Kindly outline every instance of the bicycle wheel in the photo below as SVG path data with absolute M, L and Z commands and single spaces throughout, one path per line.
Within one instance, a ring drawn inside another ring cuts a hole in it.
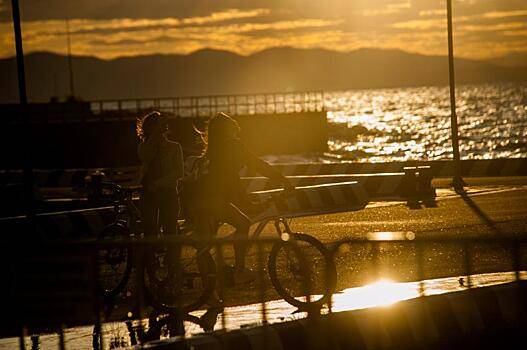
M 97 260 L 99 268 L 99 292 L 105 299 L 117 296 L 125 287 L 129 279 L 132 267 L 132 261 L 130 251 L 125 247 L 119 248 L 115 247 L 106 249 L 98 249 L 97 256 Z M 129 238 L 130 236 L 128 228 L 122 222 L 116 222 L 106 227 L 98 236 L 98 241 L 102 243 L 107 242 L 114 242 Z
M 215 289 L 216 277 L 216 265 L 207 248 L 200 248 L 196 242 L 186 240 L 185 243 L 177 247 L 167 248 L 160 250 L 152 250 L 146 253 L 144 278 L 145 296 L 153 307 L 159 310 L 169 312 L 181 312 L 186 313 L 196 310 L 207 302 Z
M 315 307 L 320 307 L 329 300 L 336 286 L 337 275 L 335 266 L 329 255 L 327 248 L 318 240 L 310 235 L 299 233 L 293 233 L 288 241 L 281 241 L 274 244 L 271 250 L 268 263 L 268 268 L 271 281 L 276 290 L 285 301 L 298 308 Z

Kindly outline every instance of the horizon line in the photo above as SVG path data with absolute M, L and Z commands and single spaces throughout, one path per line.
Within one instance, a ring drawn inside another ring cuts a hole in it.
M 286 49 L 298 51 L 322 51 L 341 54 L 348 54 L 366 50 L 382 51 L 389 52 L 397 52 L 412 55 L 427 57 L 448 57 L 447 52 L 443 55 L 433 54 L 430 55 L 417 52 L 408 51 L 397 48 L 387 48 L 365 47 L 349 50 L 333 50 L 325 48 L 301 48 L 290 46 L 278 46 L 268 48 L 246 55 L 241 54 L 233 51 L 226 50 L 207 47 L 198 49 L 185 54 L 186 53 L 165 53 L 161 52 L 141 55 L 125 55 L 108 58 L 101 57 L 94 55 L 78 55 L 72 54 L 71 56 L 75 58 L 94 58 L 103 61 L 112 61 L 125 58 L 152 57 L 153 56 L 178 56 L 187 57 L 203 51 L 221 52 L 230 54 L 244 58 L 249 58 L 269 51 Z M 517 54 L 523 54 L 527 55 L 527 50 L 519 50 L 506 54 L 490 58 L 482 59 L 459 56 L 454 58 L 479 62 L 487 62 L 492 60 L 506 57 Z M 67 57 L 67 53 L 63 53 L 54 51 L 38 50 L 25 53 L 24 56 L 28 56 L 36 54 L 49 54 L 51 55 Z M 8 56 L 0 56 L 0 60 L 16 59 L 16 55 Z

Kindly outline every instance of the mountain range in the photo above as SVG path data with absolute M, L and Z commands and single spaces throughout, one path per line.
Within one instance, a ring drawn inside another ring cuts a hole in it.
M 113 99 L 251 93 L 379 88 L 440 85 L 448 85 L 448 60 L 446 56 L 430 56 L 410 53 L 398 50 L 363 49 L 347 52 L 340 52 L 318 49 L 299 49 L 284 47 L 265 50 L 249 56 L 243 56 L 227 51 L 205 49 L 186 55 L 167 55 L 161 54 L 120 58 L 108 60 L 85 56 L 72 56 L 75 95 L 85 100 Z M 68 60 L 66 56 L 44 52 L 35 52 L 25 56 L 29 102 L 46 102 L 53 96 L 66 96 L 69 92 Z M 514 54 L 497 59 L 479 61 L 459 58 L 455 60 L 456 80 L 458 84 L 510 81 L 527 81 L 527 54 Z M 0 59 L 0 103 L 16 102 L 18 98 L 17 87 L 16 58 Z

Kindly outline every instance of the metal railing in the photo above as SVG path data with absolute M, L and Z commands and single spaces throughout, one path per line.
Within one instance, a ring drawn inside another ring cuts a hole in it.
M 396 271 L 410 273 L 402 279 L 419 282 L 419 296 L 428 295 L 425 279 L 444 275 L 445 271 L 427 272 L 427 266 L 437 268 L 438 264 L 445 264 L 446 271 L 450 268 L 460 272 L 459 284 L 466 289 L 475 287 L 471 277 L 476 273 L 505 271 L 514 271 L 516 281 L 520 281 L 527 262 L 526 238 L 512 237 L 490 238 L 441 238 L 416 237 L 412 232 L 372 233 L 365 238 L 350 238 L 327 244 L 327 259 L 335 263 L 339 278 L 348 279 L 352 274 L 367 272 L 367 280 L 375 280 L 382 277 L 383 258 L 391 258 L 390 265 L 393 271 L 394 262 L 404 260 Z M 149 336 L 145 329 L 145 318 L 150 316 L 150 322 L 177 320 L 168 328 L 183 339 L 189 334 L 184 330 L 191 322 L 200 323 L 199 317 L 179 312 L 163 316 L 163 310 L 147 311 L 148 302 L 145 296 L 145 279 L 137 272 L 130 282 L 136 287 L 129 299 L 131 312 L 113 317 L 107 312 L 116 306 L 96 296 L 91 300 L 93 313 L 86 324 L 94 325 L 93 349 L 107 348 L 109 344 L 103 344 L 103 336 L 99 331 L 103 322 L 119 320 L 127 322 L 130 340 L 127 344 L 132 345 L 149 341 Z M 109 242 L 94 241 L 52 244 L 48 245 L 26 244 L 21 248 L 31 260 L 35 251 L 57 253 L 57 248 L 64 252 L 84 252 L 93 257 L 100 249 L 127 249 L 134 252 L 143 249 L 158 249 L 169 246 L 179 248 L 188 245 L 195 245 L 197 241 L 177 237 L 151 240 L 146 239 Z M 259 303 L 259 317 L 255 317 L 260 325 L 266 325 L 269 319 L 267 301 L 273 299 L 265 274 L 266 267 L 265 256 L 274 244 L 288 245 L 302 262 L 308 254 L 293 240 L 286 240 L 262 238 L 245 242 L 253 249 L 252 259 L 248 264 L 258 272 L 251 297 L 244 303 Z M 205 242 L 215 248 L 217 261 L 216 282 L 216 291 L 218 299 L 238 305 L 243 298 L 228 292 L 229 275 L 224 263 L 233 244 L 239 243 L 239 239 L 215 239 Z M 33 320 L 23 319 L 27 313 L 15 313 L 19 318 L 12 321 L 20 330 L 20 348 L 25 349 L 24 337 L 28 332 L 37 333 L 36 328 L 26 328 Z M 310 301 L 323 291 L 310 289 L 313 284 L 303 275 L 299 296 L 304 295 L 304 301 Z M 319 307 L 302 309 L 307 318 L 317 318 L 320 313 L 333 313 L 332 298 L 328 298 L 323 312 Z M 59 348 L 65 349 L 64 323 L 54 325 L 46 324 L 46 331 L 59 331 Z M 223 305 L 219 314 L 219 328 L 227 330 L 230 308 Z M 98 272 L 97 261 L 92 258 L 93 290 L 98 290 Z M 144 254 L 133 254 L 135 266 L 145 266 Z M 490 260 L 495 264 L 497 260 L 501 263 L 488 267 L 481 260 L 486 251 L 491 255 Z M 318 278 L 327 279 L 332 273 L 326 270 Z M 12 297 L 19 304 L 22 300 L 19 293 Z M 351 264 L 364 269 L 360 272 L 350 268 Z M 33 345 L 38 344 L 38 336 L 32 336 Z M 364 281 L 346 282 L 362 286 Z M 337 284 L 337 289 L 343 289 L 343 284 Z M 361 258 L 366 265 L 357 264 Z M 31 294 L 38 293 L 38 287 Z M 448 254 L 457 257 L 453 260 Z M 497 258 L 498 251 L 502 255 Z M 11 289 L 17 293 L 16 287 Z
M 308 91 L 304 92 L 227 95 L 198 96 L 176 97 L 124 99 L 90 101 L 92 112 L 96 114 L 119 111 L 138 112 L 153 109 L 174 114 L 181 117 L 209 117 L 218 112 L 223 112 L 233 115 L 244 115 L 312 112 L 319 112 L 324 110 L 324 93 L 320 91 Z

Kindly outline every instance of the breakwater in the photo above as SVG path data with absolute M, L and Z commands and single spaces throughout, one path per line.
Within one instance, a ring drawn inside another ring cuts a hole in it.
M 30 126 L 19 122 L 16 118 L 12 117 L 3 124 L 4 137 L 0 141 L 0 154 L 3 169 L 12 169 L 21 168 L 25 157 L 29 154 L 34 168 L 116 167 L 140 164 L 136 154 L 138 140 L 135 133 L 135 120 L 147 112 L 112 111 L 98 114 L 86 113 L 70 113 L 66 114 L 54 113 L 32 114 Z M 287 154 L 317 152 L 327 151 L 327 122 L 325 112 L 307 111 L 295 113 L 240 115 L 235 116 L 242 128 L 241 139 L 257 154 Z M 201 149 L 198 136 L 193 127 L 204 129 L 208 117 L 179 117 L 169 114 L 169 137 L 181 143 L 188 154 L 199 153 Z

